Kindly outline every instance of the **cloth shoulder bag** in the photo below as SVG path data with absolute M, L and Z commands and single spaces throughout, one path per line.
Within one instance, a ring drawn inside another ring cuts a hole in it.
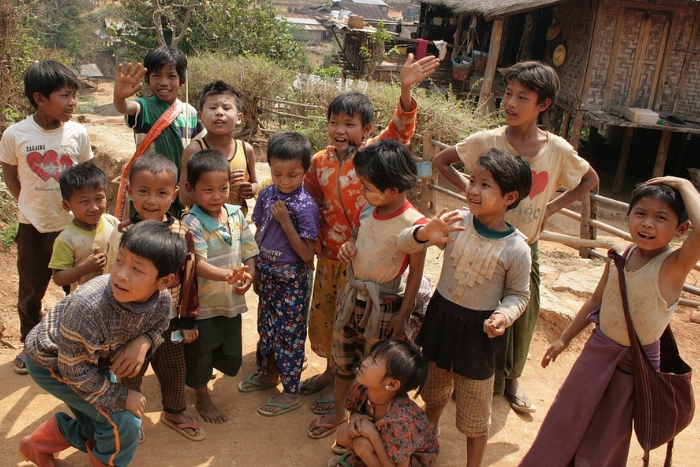
M 638 441 L 644 451 L 644 467 L 649 466 L 649 451 L 667 443 L 667 448 L 664 467 L 670 467 L 672 463 L 673 442 L 676 435 L 688 426 L 693 418 L 695 406 L 693 390 L 691 383 L 692 369 L 680 356 L 678 349 L 669 324 L 660 339 L 660 369 L 656 370 L 645 353 L 634 329 L 628 305 L 624 273 L 626 260 L 627 250 L 624 257 L 611 248 L 607 254 L 614 262 L 618 271 L 623 306 L 631 347 L 633 352 L 635 365 L 634 386 L 634 409 L 633 414 L 634 428 Z

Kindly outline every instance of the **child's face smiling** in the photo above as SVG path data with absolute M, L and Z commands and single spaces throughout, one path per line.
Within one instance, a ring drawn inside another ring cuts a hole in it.
M 132 174 L 131 181 L 128 188 L 136 211 L 142 220 L 156 220 L 161 221 L 165 220 L 165 215 L 177 195 L 178 191 L 174 177 L 170 173 L 163 171 L 157 173 L 153 173 L 148 170 L 140 170 L 139 172 Z
M 280 192 L 287 194 L 292 192 L 298 188 L 303 182 L 305 171 L 300 160 L 283 160 L 272 157 L 269 161 L 270 169 L 270 173 L 273 184 L 278 188 Z
M 540 113 L 549 107 L 551 100 L 546 98 L 543 103 L 538 103 L 538 94 L 522 85 L 518 80 L 512 79 L 506 86 L 502 102 L 502 106 L 507 125 L 512 126 L 523 126 L 537 121 Z
M 229 179 L 229 173 L 221 171 L 209 171 L 201 174 L 194 188 L 188 182 L 187 186 L 189 193 L 193 196 L 196 205 L 211 217 L 218 219 L 221 212 L 221 208 L 228 200 L 230 184 Z
M 202 109 L 199 114 L 201 122 L 209 133 L 220 135 L 231 135 L 236 125 L 240 123 L 242 115 L 236 105 L 235 97 L 228 93 L 223 93 L 209 96 L 205 101 Z
M 99 224 L 101 216 L 106 212 L 106 194 L 103 186 L 98 188 L 86 188 L 74 191 L 69 200 L 63 200 L 62 205 L 66 211 L 72 211 L 74 216 L 74 222 L 80 229 L 91 231 L 95 230 Z
M 371 124 L 363 125 L 362 119 L 360 113 L 356 112 L 352 117 L 344 112 L 331 115 L 328 124 L 328 131 L 331 144 L 335 146 L 336 150 L 340 150 L 350 145 L 359 147 L 368 134 L 371 128 Z
M 71 88 L 63 88 L 52 92 L 47 97 L 37 92 L 33 94 L 34 100 L 37 104 L 37 112 L 35 115 L 35 120 L 43 129 L 53 129 L 57 128 L 63 123 L 70 121 L 77 105 L 76 90 Z
M 502 226 L 503 218 L 508 206 L 507 197 L 502 194 L 500 187 L 494 178 L 492 172 L 479 164 L 474 166 L 472 177 L 471 175 L 465 194 L 470 212 L 475 216 L 486 226 L 490 228 Z M 500 223 L 496 221 L 500 218 Z
M 651 252 L 664 250 L 673 238 L 681 234 L 678 215 L 665 201 L 652 197 L 643 197 L 632 208 L 628 217 L 628 225 L 630 234 L 635 244 L 642 250 Z
M 167 276 L 162 278 L 158 278 L 158 271 L 154 264 L 149 260 L 133 253 L 123 246 L 119 248 L 117 256 L 110 272 L 110 280 L 113 294 L 116 300 L 122 303 L 133 302 L 145 302 L 158 290 L 164 290 L 169 284 L 170 278 Z
M 170 64 L 164 64 L 159 69 L 150 73 L 147 78 L 147 83 L 152 94 L 162 101 L 170 104 L 176 100 L 181 83 L 181 78 L 178 73 L 175 66 Z

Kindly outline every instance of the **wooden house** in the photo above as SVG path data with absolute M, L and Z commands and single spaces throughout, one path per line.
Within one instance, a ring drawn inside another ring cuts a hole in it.
M 430 41 L 440 39 L 450 42 L 452 55 L 470 55 L 477 58 L 487 57 L 478 93 L 479 103 L 492 110 L 503 91 L 497 69 L 523 60 L 537 59 L 555 67 L 562 84 L 557 103 L 559 118 L 550 122 L 550 128 L 557 129 L 577 148 L 584 124 L 594 131 L 623 133 L 613 189 L 621 189 L 634 132 L 649 129 L 658 143 L 652 172 L 654 176 L 679 170 L 665 170 L 666 158 L 674 134 L 680 152 L 688 148 L 681 140 L 697 140 L 700 130 L 700 1 L 694 0 L 426 0 L 422 2 L 418 37 Z M 639 123 L 623 118 L 629 108 L 651 109 L 660 115 L 658 123 Z M 684 162 L 676 161 L 676 168 Z

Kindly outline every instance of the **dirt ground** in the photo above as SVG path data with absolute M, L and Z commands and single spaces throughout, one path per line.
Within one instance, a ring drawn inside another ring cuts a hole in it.
M 231 421 L 223 426 L 203 423 L 207 438 L 199 443 L 188 441 L 160 423 L 158 381 L 150 370 L 142 388 L 148 400 L 144 426 L 146 441 L 139 447 L 132 466 L 212 467 L 237 466 L 325 466 L 331 458 L 332 436 L 321 440 L 312 440 L 306 435 L 307 426 L 316 416 L 309 410 L 314 396 L 304 397 L 302 409 L 277 418 L 266 418 L 257 414 L 256 408 L 275 393 L 273 389 L 243 395 L 235 388 L 239 381 L 255 371 L 255 345 L 257 338 L 255 323 L 256 296 L 251 292 L 247 296 L 250 311 L 243 316 L 244 361 L 239 375 L 233 378 L 218 375 L 210 385 L 215 402 L 229 415 Z M 531 347 L 530 361 L 520 382 L 538 408 L 534 415 L 518 414 L 512 410 L 504 397 L 494 398 L 492 426 L 484 466 L 516 466 L 531 444 L 556 392 L 582 347 L 585 338 L 580 338 L 547 369 L 541 369 L 539 362 L 549 344 L 557 335 L 556 326 L 541 318 Z M 26 466 L 15 453 L 19 439 L 29 434 L 50 415 L 67 409 L 61 402 L 41 390 L 27 377 L 13 374 L 12 361 L 17 351 L 7 346 L 1 346 L 0 358 L 0 467 Z M 105 167 L 129 156 L 133 151 L 133 140 L 119 117 L 87 115 L 84 119 L 101 166 Z M 6 271 L 0 278 L 0 321 L 5 324 L 4 339 L 12 345 L 19 346 L 18 321 L 15 308 L 17 289 L 16 251 L 0 251 L 0 270 Z M 551 289 L 559 275 L 574 270 L 588 270 L 601 265 L 601 261 L 578 261 L 573 249 L 552 243 L 540 242 L 541 262 L 543 266 L 543 287 Z M 454 427 L 455 407 L 451 402 L 445 411 L 441 424 L 439 467 L 465 465 L 465 439 Z M 692 309 L 680 306 L 672 324 L 684 358 L 692 366 L 697 367 L 700 362 L 700 326 L 689 321 Z M 696 450 L 700 448 L 700 422 L 697 418 L 677 439 L 674 458 L 676 467 L 698 465 Z M 555 216 L 548 226 L 548 230 L 574 235 L 578 234 L 578 224 L 562 216 Z M 428 251 L 426 272 L 433 284 L 437 283 L 442 258 L 438 249 Z M 59 455 L 77 467 L 89 467 L 87 456 L 72 448 Z M 306 347 L 309 365 L 303 376 L 307 378 L 322 371 L 325 363 Z M 112 100 L 109 84 L 100 83 L 100 89 L 93 94 L 98 105 Z M 52 285 L 46 295 L 45 308 L 49 308 L 64 296 L 59 288 Z M 629 465 L 641 465 L 641 451 L 633 438 Z M 584 298 L 565 292 L 556 292 L 557 298 L 572 303 L 582 303 Z M 605 219 L 625 229 L 621 214 L 606 213 Z M 651 466 L 663 465 L 662 449 L 652 453 Z M 195 415 L 193 392 L 188 391 L 188 413 Z M 261 162 L 258 166 L 259 179 L 266 177 L 267 165 Z M 451 203 L 441 196 L 437 207 Z M 693 386 L 700 391 L 697 377 Z

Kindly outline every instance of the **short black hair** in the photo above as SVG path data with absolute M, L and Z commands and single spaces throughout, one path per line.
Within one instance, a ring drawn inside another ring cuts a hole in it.
M 543 103 L 547 98 L 551 99 L 550 109 L 555 104 L 560 86 L 560 81 L 556 72 L 553 68 L 537 60 L 520 62 L 506 68 L 500 70 L 506 84 L 514 80 L 518 81 L 524 87 L 538 94 L 538 104 Z
M 74 165 L 63 172 L 59 178 L 59 183 L 62 199 L 66 201 L 70 201 L 71 196 L 77 191 L 85 189 L 97 189 L 101 188 L 106 191 L 106 174 L 98 167 L 93 164 L 87 163 Z
M 352 117 L 358 113 L 361 117 L 363 127 L 372 123 L 374 115 L 374 108 L 369 97 L 365 94 L 355 91 L 350 91 L 336 96 L 330 104 L 327 111 L 327 120 L 330 120 L 332 116 L 344 113 Z
M 389 139 L 384 139 L 360 149 L 354 157 L 355 172 L 365 178 L 377 188 L 382 191 L 393 188 L 397 188 L 399 192 L 403 192 L 413 187 L 418 180 L 416 164 L 409 150 L 399 142 Z
M 627 213 L 628 216 L 640 200 L 647 197 L 657 199 L 665 203 L 677 214 L 679 221 L 678 226 L 688 220 L 688 214 L 682 196 L 679 191 L 674 189 L 667 185 L 663 184 L 658 184 L 648 185 L 644 183 L 637 186 L 632 192 Z
M 395 339 L 387 339 L 374 343 L 370 350 L 370 356 L 376 359 L 383 359 L 386 365 L 386 377 L 395 379 L 400 382 L 400 388 L 398 394 L 404 395 L 409 391 L 418 388 L 422 388 L 427 378 L 427 362 L 415 345 L 407 341 Z
M 136 159 L 132 165 L 129 174 L 129 182 L 131 183 L 135 175 L 140 172 L 146 171 L 155 175 L 161 173 L 166 173 L 172 176 L 174 185 L 177 186 L 179 181 L 178 167 L 176 165 L 170 158 L 162 154 L 157 153 L 155 154 L 146 154 Z
M 179 76 L 181 85 L 185 83 L 186 79 L 187 65 L 187 57 L 178 49 L 165 46 L 161 46 L 149 51 L 144 58 L 143 65 L 147 70 L 145 77 L 145 82 L 148 83 L 151 74 L 158 71 L 165 65 L 173 65 Z
M 517 207 L 521 200 L 528 196 L 530 192 L 532 183 L 532 178 L 531 169 L 526 159 L 521 155 L 516 156 L 508 152 L 495 148 L 491 148 L 476 161 L 476 165 L 480 165 L 490 171 L 499 187 L 502 195 L 515 191 L 519 194 L 515 202 L 508 206 L 507 210 Z
M 309 169 L 311 162 L 311 145 L 307 138 L 298 133 L 289 131 L 283 131 L 275 134 L 269 139 L 267 149 L 267 157 L 268 163 L 273 159 L 287 161 L 296 160 L 300 161 L 305 171 Z
M 144 220 L 135 224 L 126 231 L 121 238 L 120 247 L 124 247 L 130 252 L 151 261 L 157 269 L 159 278 L 176 273 L 183 263 L 187 254 L 187 247 L 185 239 L 178 234 L 171 231 L 167 225 L 156 220 Z
M 193 188 L 203 173 L 219 171 L 224 172 L 228 175 L 230 174 L 230 168 L 226 157 L 219 151 L 211 149 L 203 149 L 193 154 L 187 163 L 187 181 Z
M 203 88 L 199 103 L 199 108 L 202 112 L 207 98 L 217 95 L 226 94 L 233 95 L 236 107 L 239 113 L 243 111 L 243 98 L 240 91 L 222 80 L 218 80 L 208 84 Z
M 66 88 L 74 90 L 78 90 L 81 85 L 79 78 L 76 72 L 60 62 L 53 60 L 44 60 L 32 64 L 24 73 L 24 92 L 30 103 L 36 109 L 38 106 L 34 99 L 33 94 L 37 92 L 48 98 L 52 92 Z

